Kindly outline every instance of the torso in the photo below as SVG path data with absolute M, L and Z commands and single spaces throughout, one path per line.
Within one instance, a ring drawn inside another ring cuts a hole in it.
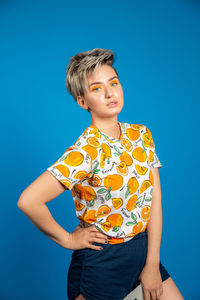
M 74 144 L 75 147 L 81 148 L 89 154 L 92 164 L 92 171 L 88 179 L 86 178 L 72 188 L 72 195 L 75 202 L 76 214 L 82 226 L 86 227 L 93 224 L 101 231 L 111 237 L 109 243 L 114 244 L 128 241 L 137 234 L 145 230 L 149 221 L 153 187 L 153 176 L 149 165 L 151 157 L 151 150 L 154 146 L 148 128 L 144 125 L 123 123 L 119 122 L 121 129 L 121 134 L 120 139 L 115 139 L 100 131 L 95 126 L 91 125 L 86 129 Z

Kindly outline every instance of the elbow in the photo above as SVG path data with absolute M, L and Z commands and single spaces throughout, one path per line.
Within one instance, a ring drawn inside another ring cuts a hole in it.
M 20 209 L 21 209 L 23 204 L 22 205 L 22 200 L 19 199 L 17 203 L 17 207 Z
M 24 199 L 20 198 L 19 199 L 17 203 L 17 207 L 21 210 L 23 210 L 24 206 L 25 206 L 25 202 Z
M 17 207 L 21 210 L 23 211 L 24 209 L 30 206 L 30 202 L 27 198 L 20 196 L 20 197 L 17 203 Z
M 21 209 L 23 201 L 22 194 L 21 194 L 19 198 L 17 203 L 17 207 Z

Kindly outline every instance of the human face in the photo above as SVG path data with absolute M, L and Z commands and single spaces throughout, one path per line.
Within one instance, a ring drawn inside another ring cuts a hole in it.
M 79 105 L 86 109 L 90 108 L 90 112 L 93 119 L 98 118 L 108 118 L 116 116 L 122 110 L 123 106 L 123 91 L 118 77 L 114 70 L 111 66 L 106 65 L 102 65 L 95 73 L 93 72 L 89 73 L 87 77 L 88 85 L 88 91 L 85 90 L 84 97 L 77 99 Z M 108 106 L 108 103 L 112 101 L 117 101 L 117 104 L 113 106 Z

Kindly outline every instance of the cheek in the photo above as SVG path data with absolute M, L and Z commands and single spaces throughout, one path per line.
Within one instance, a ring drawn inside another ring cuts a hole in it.
M 119 96 L 123 96 L 123 90 L 121 86 L 119 86 L 115 91 L 115 93 Z
M 98 95 L 94 95 L 93 100 L 94 98 L 93 103 L 96 105 L 102 105 L 105 101 L 105 97 L 103 93 L 98 93 Z
M 122 96 L 123 94 L 123 90 L 121 86 L 119 92 Z
M 102 95 L 94 95 L 92 98 L 91 96 L 88 102 L 90 105 L 91 106 L 94 108 L 98 108 L 102 106 L 103 104 L 104 106 L 105 99 L 104 101 L 104 96 Z
M 117 90 L 117 94 L 118 98 L 120 98 L 123 103 L 123 90 L 124 89 L 120 88 Z

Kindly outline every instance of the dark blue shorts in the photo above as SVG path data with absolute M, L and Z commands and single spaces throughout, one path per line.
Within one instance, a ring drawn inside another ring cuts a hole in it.
M 80 293 L 88 300 L 121 300 L 140 284 L 138 278 L 145 264 L 147 252 L 147 230 L 138 234 L 129 241 L 119 244 L 106 244 L 94 242 L 93 245 L 100 246 L 104 248 L 103 250 L 98 250 L 87 248 L 73 251 L 71 263 L 69 267 L 67 279 L 67 294 L 69 300 L 74 300 Z M 171 277 L 160 261 L 160 272 L 163 281 Z

